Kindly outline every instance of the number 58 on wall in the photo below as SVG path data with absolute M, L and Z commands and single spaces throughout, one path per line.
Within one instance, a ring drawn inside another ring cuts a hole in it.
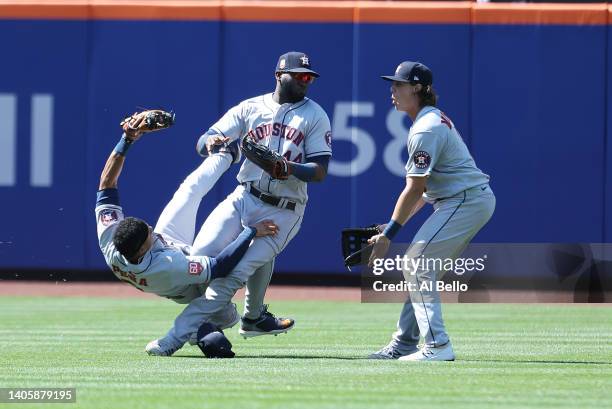
M 376 144 L 374 139 L 367 131 L 356 126 L 349 126 L 350 118 L 365 118 L 374 116 L 374 102 L 337 102 L 334 108 L 332 124 L 332 134 L 335 141 L 347 141 L 354 145 L 356 153 L 350 161 L 341 161 L 332 158 L 329 167 L 329 173 L 334 176 L 345 177 L 356 176 L 368 170 L 375 160 L 376 154 Z M 401 155 L 406 149 L 407 138 L 409 130 L 404 126 L 403 121 L 405 115 L 392 108 L 386 116 L 386 130 L 394 137 L 385 147 L 383 153 L 383 161 L 388 171 L 397 176 L 405 177 L 404 162 Z

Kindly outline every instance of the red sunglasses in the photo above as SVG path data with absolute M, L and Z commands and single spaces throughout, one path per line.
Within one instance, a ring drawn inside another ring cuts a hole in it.
M 308 83 L 310 83 L 309 84 L 313 82 L 315 78 L 315 76 L 309 73 L 290 73 L 291 77 L 301 82 Z

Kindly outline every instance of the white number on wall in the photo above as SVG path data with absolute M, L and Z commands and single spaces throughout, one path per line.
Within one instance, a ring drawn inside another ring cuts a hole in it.
M 357 154 L 348 162 L 344 162 L 332 159 L 329 166 L 330 175 L 346 177 L 356 176 L 364 172 L 371 166 L 375 159 L 376 149 L 375 143 L 371 135 L 364 130 L 354 126 L 349 126 L 349 121 L 350 117 L 372 117 L 374 114 L 374 104 L 371 102 L 337 102 L 334 110 L 332 126 L 332 134 L 335 141 L 341 140 L 351 142 L 355 147 Z

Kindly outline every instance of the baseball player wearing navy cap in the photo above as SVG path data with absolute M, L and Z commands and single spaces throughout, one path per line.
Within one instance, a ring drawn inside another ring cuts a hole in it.
M 302 53 L 298 52 L 289 52 L 280 56 L 277 63 L 276 70 L 277 73 L 305 73 L 310 74 L 316 78 L 320 76 L 318 73 L 312 70 L 310 64 L 310 60 L 308 56 Z
M 312 69 L 310 56 L 301 52 L 288 52 L 278 58 L 274 73 L 276 85 L 273 92 L 245 100 L 228 110 L 197 142 L 197 152 L 205 158 L 217 149 L 233 147 L 245 137 L 272 150 L 286 159 L 290 174 L 284 179 L 274 178 L 256 164 L 245 158 L 237 176 L 238 187 L 212 211 L 204 223 L 193 242 L 193 253 L 214 257 L 229 243 L 233 242 L 245 226 L 261 220 L 270 220 L 278 228 L 275 234 L 253 241 L 246 253 L 229 275 L 211 281 L 203 296 L 193 300 L 177 318 L 167 335 L 157 341 L 166 351 L 176 350 L 189 340 L 202 324 L 228 308 L 236 291 L 246 285 L 244 312 L 239 331 L 244 338 L 265 335 L 274 335 L 286 332 L 294 327 L 294 319 L 278 318 L 269 312 L 263 302 L 272 273 L 275 259 L 299 231 L 308 199 L 307 184 L 324 180 L 331 155 L 331 128 L 328 116 L 317 103 L 306 97 L 307 90 L 319 74 Z
M 441 260 L 458 257 L 476 234 L 489 220 L 495 208 L 495 197 L 488 183 L 490 178 L 478 169 L 464 142 L 452 121 L 436 107 L 437 97 L 433 88 L 433 75 L 428 67 L 419 62 L 405 61 L 400 64 L 393 75 L 382 76 L 383 80 L 391 81 L 391 98 L 396 110 L 407 113 L 413 122 L 408 135 L 409 158 L 406 167 L 406 186 L 397 200 L 393 214 L 383 233 L 369 239 L 374 246 L 370 260 L 370 266 L 377 259 L 384 257 L 392 240 L 403 225 L 427 203 L 432 204 L 434 211 L 417 232 L 406 254 L 410 258 Z M 404 270 L 404 277 L 416 290 L 410 292 L 410 300 L 405 303 L 391 341 L 387 346 L 369 356 L 373 359 L 397 359 L 411 361 L 451 361 L 456 358 L 443 322 L 440 297 L 433 284 L 444 272 L 418 268 L 413 271 Z M 423 347 L 417 348 L 421 336 L 424 340 Z
M 380 77 L 388 81 L 414 84 L 412 85 L 420 84 L 426 87 L 431 87 L 433 83 L 433 75 L 428 67 L 418 62 L 405 61 L 398 66 L 394 75 Z
M 258 220 L 244 225 L 236 238 L 213 257 L 197 253 L 193 245 L 197 213 L 200 203 L 232 162 L 240 160 L 240 151 L 235 149 L 223 149 L 209 156 L 185 179 L 163 211 L 154 229 L 141 219 L 124 216 L 124 210 L 119 201 L 118 179 L 122 171 L 128 149 L 146 132 L 139 128 L 131 127 L 132 123 L 141 124 L 146 116 L 146 112 L 134 115 L 132 120 L 123 124 L 124 134 L 114 150 L 109 156 L 101 175 L 95 210 L 99 245 L 108 266 L 119 279 L 145 292 L 157 294 L 184 305 L 202 296 L 208 284 L 231 273 L 247 251 L 253 240 L 258 241 L 263 236 L 277 234 L 277 227 L 270 220 Z M 222 330 L 234 326 L 240 319 L 234 304 L 228 303 L 214 315 L 208 317 L 206 322 L 213 330 L 201 334 L 205 348 L 201 346 L 208 357 L 228 357 L 233 355 L 229 341 L 223 342 Z M 156 340 L 149 343 L 145 349 L 149 355 L 171 356 L 182 344 L 169 345 Z M 202 322 L 198 322 L 193 331 L 194 337 Z M 201 343 L 196 338 L 194 343 Z

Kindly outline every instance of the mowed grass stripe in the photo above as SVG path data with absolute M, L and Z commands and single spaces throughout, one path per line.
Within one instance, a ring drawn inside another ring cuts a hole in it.
M 148 341 L 164 334 L 182 307 L 164 300 L 6 297 L 0 299 L 0 349 L 0 385 L 13 387 L 68 386 L 77 387 L 78 404 L 65 407 L 105 408 L 110 407 L 157 408 L 205 407 L 284 408 L 367 408 L 371 407 L 402 408 L 434 404 L 452 408 L 531 407 L 535 408 L 612 407 L 607 381 L 612 378 L 610 308 L 560 305 L 444 305 L 448 326 L 458 357 L 455 363 L 415 364 L 400 362 L 378 362 L 359 359 L 387 342 L 401 308 L 401 304 L 368 304 L 321 302 L 274 302 L 270 308 L 277 314 L 297 318 L 296 329 L 285 335 L 242 340 L 235 329 L 226 331 L 239 357 L 232 360 L 203 360 L 198 349 L 186 346 L 171 358 L 147 357 L 142 350 Z

